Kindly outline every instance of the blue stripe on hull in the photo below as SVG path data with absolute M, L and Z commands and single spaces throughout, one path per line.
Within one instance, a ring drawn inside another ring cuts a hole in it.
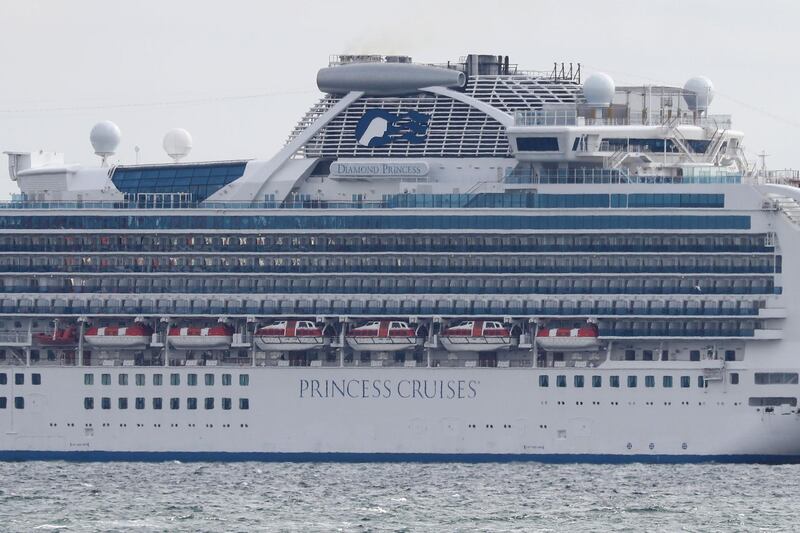
M 755 454 L 733 455 L 649 455 L 639 454 L 625 455 L 603 454 L 481 454 L 389 453 L 330 453 L 308 452 L 289 453 L 271 452 L 171 452 L 99 451 L 7 451 L 0 451 L 0 461 L 61 460 L 79 462 L 124 461 L 147 462 L 181 461 L 186 462 L 236 462 L 249 461 L 272 462 L 451 462 L 478 463 L 503 462 L 582 463 L 618 464 L 639 462 L 672 464 L 681 463 L 701 463 L 705 462 L 728 463 L 794 464 L 800 463 L 800 455 L 759 455 Z

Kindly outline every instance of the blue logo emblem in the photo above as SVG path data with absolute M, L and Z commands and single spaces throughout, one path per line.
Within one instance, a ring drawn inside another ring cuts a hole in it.
M 381 147 L 397 141 L 403 141 L 415 144 L 425 143 L 430 117 L 429 115 L 413 111 L 392 113 L 382 109 L 373 109 L 366 112 L 356 124 L 355 135 L 359 145 L 367 147 Z

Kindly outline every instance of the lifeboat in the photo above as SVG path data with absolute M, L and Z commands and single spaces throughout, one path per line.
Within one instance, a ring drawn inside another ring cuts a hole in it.
M 536 342 L 538 346 L 545 350 L 554 351 L 570 351 L 590 349 L 596 347 L 600 344 L 597 326 L 591 325 L 578 328 L 558 328 L 540 329 L 536 336 Z
M 325 342 L 322 329 L 311 321 L 291 320 L 284 320 L 256 330 L 254 337 L 254 341 L 257 348 L 263 351 L 302 351 L 323 346 Z
M 471 320 L 461 322 L 454 326 L 444 329 L 440 335 L 443 347 L 449 352 L 475 352 L 490 351 L 509 347 L 511 343 L 511 336 L 509 328 L 504 327 L 502 323 L 495 321 Z
M 228 349 L 232 343 L 233 337 L 233 328 L 227 325 L 218 325 L 211 327 L 204 328 L 194 327 L 178 327 L 170 328 L 168 332 L 168 341 L 173 348 L 180 349 L 190 350 L 195 349 Z
M 405 322 L 393 320 L 381 320 L 379 321 L 372 321 L 350 330 L 346 336 L 347 343 L 353 350 L 369 352 L 393 352 L 415 347 L 418 339 L 414 330 Z
M 68 328 L 55 328 L 53 333 L 38 332 L 32 335 L 34 342 L 42 346 L 75 346 L 78 342 L 78 335 L 76 326 L 73 326 Z
M 146 347 L 150 344 L 153 331 L 149 326 L 139 324 L 135 324 L 127 327 L 91 327 L 84 333 L 84 340 L 87 346 L 104 349 L 141 349 Z

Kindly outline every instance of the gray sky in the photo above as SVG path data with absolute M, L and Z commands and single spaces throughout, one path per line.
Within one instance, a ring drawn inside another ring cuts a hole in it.
M 735 127 L 744 131 L 749 158 L 766 149 L 769 168 L 800 167 L 793 144 L 800 130 L 800 108 L 790 103 L 800 76 L 798 66 L 800 3 L 792 0 L 648 1 L 471 1 L 404 0 L 400 2 L 344 1 L 133 0 L 0 0 L 0 150 L 45 150 L 65 152 L 68 162 L 97 164 L 87 137 L 94 122 L 109 118 L 122 128 L 119 162 L 134 163 L 134 145 L 141 146 L 141 162 L 167 162 L 160 143 L 166 130 L 177 126 L 188 129 L 195 140 L 190 160 L 269 157 L 279 149 L 295 123 L 318 97 L 314 76 L 332 54 L 349 52 L 406 53 L 423 62 L 444 62 L 472 52 L 511 55 L 511 62 L 532 70 L 550 70 L 554 61 L 581 62 L 586 71 L 604 70 L 619 83 L 663 83 L 682 85 L 690 76 L 705 75 L 713 81 L 717 93 L 710 112 L 733 114 Z M 4 159 L 0 168 L 0 198 L 16 191 Z

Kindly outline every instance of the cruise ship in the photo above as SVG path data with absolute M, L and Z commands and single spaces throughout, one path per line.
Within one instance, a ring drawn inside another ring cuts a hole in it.
M 116 162 L 120 131 L 111 121 L 98 123 L 89 135 L 98 163 L 85 166 L 65 163 L 63 155 L 47 152 L 7 152 L 11 177 L 21 191 L 0 207 L 0 459 L 149 460 L 286 460 L 797 461 L 800 457 L 800 359 L 800 288 L 797 277 L 782 275 L 800 265 L 800 189 L 757 169 L 745 156 L 742 134 L 727 115 L 710 114 L 714 85 L 702 76 L 674 85 L 620 86 L 606 73 L 581 77 L 580 65 L 556 63 L 545 71 L 524 71 L 503 55 L 471 55 L 443 64 L 414 63 L 408 56 L 334 55 L 315 79 L 322 96 L 301 118 L 280 151 L 269 160 L 187 161 L 192 136 L 174 129 L 164 138 L 165 162 L 133 165 Z

